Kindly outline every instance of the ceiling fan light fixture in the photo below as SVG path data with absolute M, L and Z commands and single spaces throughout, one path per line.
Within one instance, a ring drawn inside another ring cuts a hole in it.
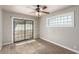
M 37 17 L 39 13 L 38 12 L 34 13 L 36 14 Z
M 42 14 L 40 11 L 39 13 L 40 17 Z
M 36 12 L 36 16 L 41 16 L 43 14 L 40 12 Z

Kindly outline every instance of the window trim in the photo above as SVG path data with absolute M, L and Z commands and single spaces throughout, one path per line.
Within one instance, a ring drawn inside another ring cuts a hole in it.
M 46 20 L 47 27 L 74 27 L 74 12 L 72 11 L 73 12 L 69 12 L 58 15 L 50 16 L 52 17 L 47 18 L 47 22 Z M 64 16 L 68 16 L 71 15 L 72 17 L 72 24 L 65 24 L 57 25 L 59 24 L 50 26 L 48 25 L 49 21 L 48 23 L 49 19 L 56 17 L 54 18 Z

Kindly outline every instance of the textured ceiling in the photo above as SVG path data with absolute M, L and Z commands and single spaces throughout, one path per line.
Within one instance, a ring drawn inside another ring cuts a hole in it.
M 36 13 L 32 13 L 36 11 L 34 10 L 36 7 L 36 5 L 1 5 L 0 7 L 4 10 L 8 11 L 13 12 L 24 14 L 35 16 L 37 16 Z M 51 13 L 53 12 L 64 8 L 69 7 L 69 5 L 46 5 L 47 7 L 48 8 L 44 10 Z

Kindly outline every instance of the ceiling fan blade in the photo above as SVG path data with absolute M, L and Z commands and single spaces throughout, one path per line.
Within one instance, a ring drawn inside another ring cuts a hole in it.
M 43 6 L 42 8 L 44 11 L 47 7 L 48 6 Z
M 41 11 L 42 13 L 51 14 L 49 12 Z

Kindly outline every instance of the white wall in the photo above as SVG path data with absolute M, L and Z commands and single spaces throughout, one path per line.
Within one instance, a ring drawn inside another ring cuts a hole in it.
M 0 50 L 2 46 L 2 10 L 0 8 Z
M 35 38 L 39 38 L 40 35 L 40 38 L 53 42 L 58 43 L 56 44 L 60 44 L 64 46 L 74 50 L 79 51 L 79 6 L 72 6 L 67 8 L 66 8 L 55 12 L 50 15 L 42 17 L 40 17 L 42 18 L 38 21 L 36 17 L 34 17 L 30 16 L 17 13 L 10 12 L 4 11 L 2 12 L 3 20 L 3 45 L 8 44 L 6 43 L 11 43 L 12 41 L 12 21 L 11 23 L 12 19 L 11 21 L 11 16 L 15 17 L 26 18 L 34 19 L 35 23 L 34 30 L 35 28 L 34 32 L 34 36 Z M 74 28 L 72 27 L 66 27 L 52 28 L 54 27 L 50 28 L 46 27 L 46 18 L 48 18 L 49 17 L 58 14 L 56 15 L 68 12 L 72 12 L 70 11 L 74 11 L 75 15 L 75 24 Z M 39 30 L 38 26 L 39 28 L 38 24 L 40 24 L 40 32 L 39 34 Z M 1 32 L 2 30 L 0 28 L 0 30 Z M 0 35 L 1 37 L 1 33 Z M 1 24 L 0 26 L 1 27 Z
M 9 12 L 3 10 L 3 16 L 2 14 L 3 18 L 3 45 L 10 43 L 12 43 L 12 16 L 15 17 L 22 18 L 26 18 L 28 20 L 29 19 L 33 19 L 34 23 L 34 38 L 38 38 L 38 27 L 37 23 L 38 25 L 38 21 L 36 17 L 34 17 L 27 15 L 17 13 Z
M 73 6 L 66 8 L 55 12 L 50 15 L 42 17 L 41 16 L 40 23 L 40 38 L 44 39 L 51 42 L 56 42 L 54 43 L 59 44 L 63 46 L 73 50 L 77 52 L 79 51 L 79 6 Z M 58 27 L 54 28 L 56 27 L 52 28 L 54 27 L 50 28 L 46 27 L 46 18 L 50 17 L 54 15 L 63 14 L 61 13 L 72 12 L 70 11 L 74 11 L 75 14 L 74 19 L 75 21 L 74 28 L 72 27 L 60 27 L 56 28 Z

